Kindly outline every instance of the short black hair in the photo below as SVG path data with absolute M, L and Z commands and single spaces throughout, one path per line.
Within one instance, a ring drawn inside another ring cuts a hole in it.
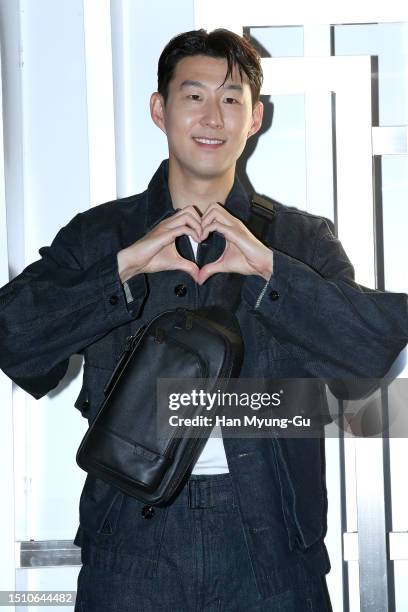
M 221 28 L 213 30 L 209 33 L 203 29 L 189 31 L 178 35 L 171 39 L 162 52 L 158 64 L 158 90 L 166 103 L 168 96 L 169 83 L 173 77 L 176 65 L 182 58 L 198 55 L 204 55 L 216 58 L 223 58 L 227 60 L 228 66 L 225 80 L 231 75 L 235 65 L 238 69 L 241 79 L 243 71 L 248 79 L 251 91 L 253 105 L 258 101 L 263 80 L 263 76 L 259 54 L 248 39 L 226 29 Z

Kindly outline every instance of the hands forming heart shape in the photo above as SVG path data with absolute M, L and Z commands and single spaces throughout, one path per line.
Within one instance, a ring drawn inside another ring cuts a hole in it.
M 185 207 L 159 223 L 142 238 L 118 254 L 119 273 L 123 282 L 135 274 L 145 272 L 149 273 L 167 270 L 182 270 L 191 275 L 195 282 L 201 285 L 212 275 L 219 272 L 232 272 L 248 275 L 259 275 L 268 281 L 272 273 L 273 263 L 273 252 L 256 238 L 241 221 L 232 215 L 220 203 L 212 203 L 201 216 L 194 206 Z M 176 238 L 184 234 L 191 236 L 198 243 L 204 241 L 212 231 L 217 231 L 225 237 L 226 243 L 225 249 L 218 259 L 199 268 L 195 262 L 187 260 L 177 252 L 175 242 Z

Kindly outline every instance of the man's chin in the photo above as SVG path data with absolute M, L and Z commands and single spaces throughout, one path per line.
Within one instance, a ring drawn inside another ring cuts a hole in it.
M 204 180 L 219 180 L 223 178 L 228 176 L 235 168 L 235 164 L 233 167 L 227 165 L 223 166 L 219 164 L 197 164 L 190 167 L 191 174 L 195 176 L 196 178 Z
M 170 156 L 170 168 L 172 165 L 176 175 L 183 176 L 205 181 L 220 180 L 225 177 L 226 178 L 235 172 L 235 163 L 233 162 L 220 159 L 197 159 L 193 156 L 188 160 L 180 161 L 182 160 Z

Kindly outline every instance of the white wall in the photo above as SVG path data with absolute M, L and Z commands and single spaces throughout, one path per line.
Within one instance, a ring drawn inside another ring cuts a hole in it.
M 167 143 L 164 135 L 151 121 L 149 110 L 150 94 L 157 89 L 157 61 L 163 48 L 170 38 L 180 33 L 194 28 L 193 0 L 178 0 L 172 3 L 164 0 L 148 3 L 134 2 L 130 0 L 111 0 L 111 7 L 113 30 L 115 99 L 116 120 L 118 181 L 117 186 L 119 197 L 143 191 L 158 165 L 167 154 Z
M 1 426 L 0 431 L 0 463 L 1 467 L 0 486 L 4 493 L 0 523 L 0 566 L 0 590 L 13 590 L 15 586 L 14 533 L 14 482 L 13 459 L 13 442 L 11 434 L 13 426 L 12 419 L 12 404 L 11 381 L 0 371 Z M 3 149 L 0 145 L 0 287 L 9 281 L 7 250 L 7 224 L 4 181 L 4 162 Z M 2 89 L 0 84 L 0 144 L 3 140 L 2 99 Z M 0 55 L 0 63 L 3 60 Z

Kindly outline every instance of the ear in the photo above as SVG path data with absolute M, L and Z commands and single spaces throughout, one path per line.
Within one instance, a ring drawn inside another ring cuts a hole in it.
M 252 111 L 251 125 L 248 134 L 247 138 L 248 138 L 258 132 L 261 127 L 262 123 L 264 107 L 263 102 L 257 101 Z
M 159 92 L 155 92 L 151 95 L 150 102 L 150 112 L 153 122 L 166 134 L 165 120 L 164 115 L 164 103 L 163 96 Z

